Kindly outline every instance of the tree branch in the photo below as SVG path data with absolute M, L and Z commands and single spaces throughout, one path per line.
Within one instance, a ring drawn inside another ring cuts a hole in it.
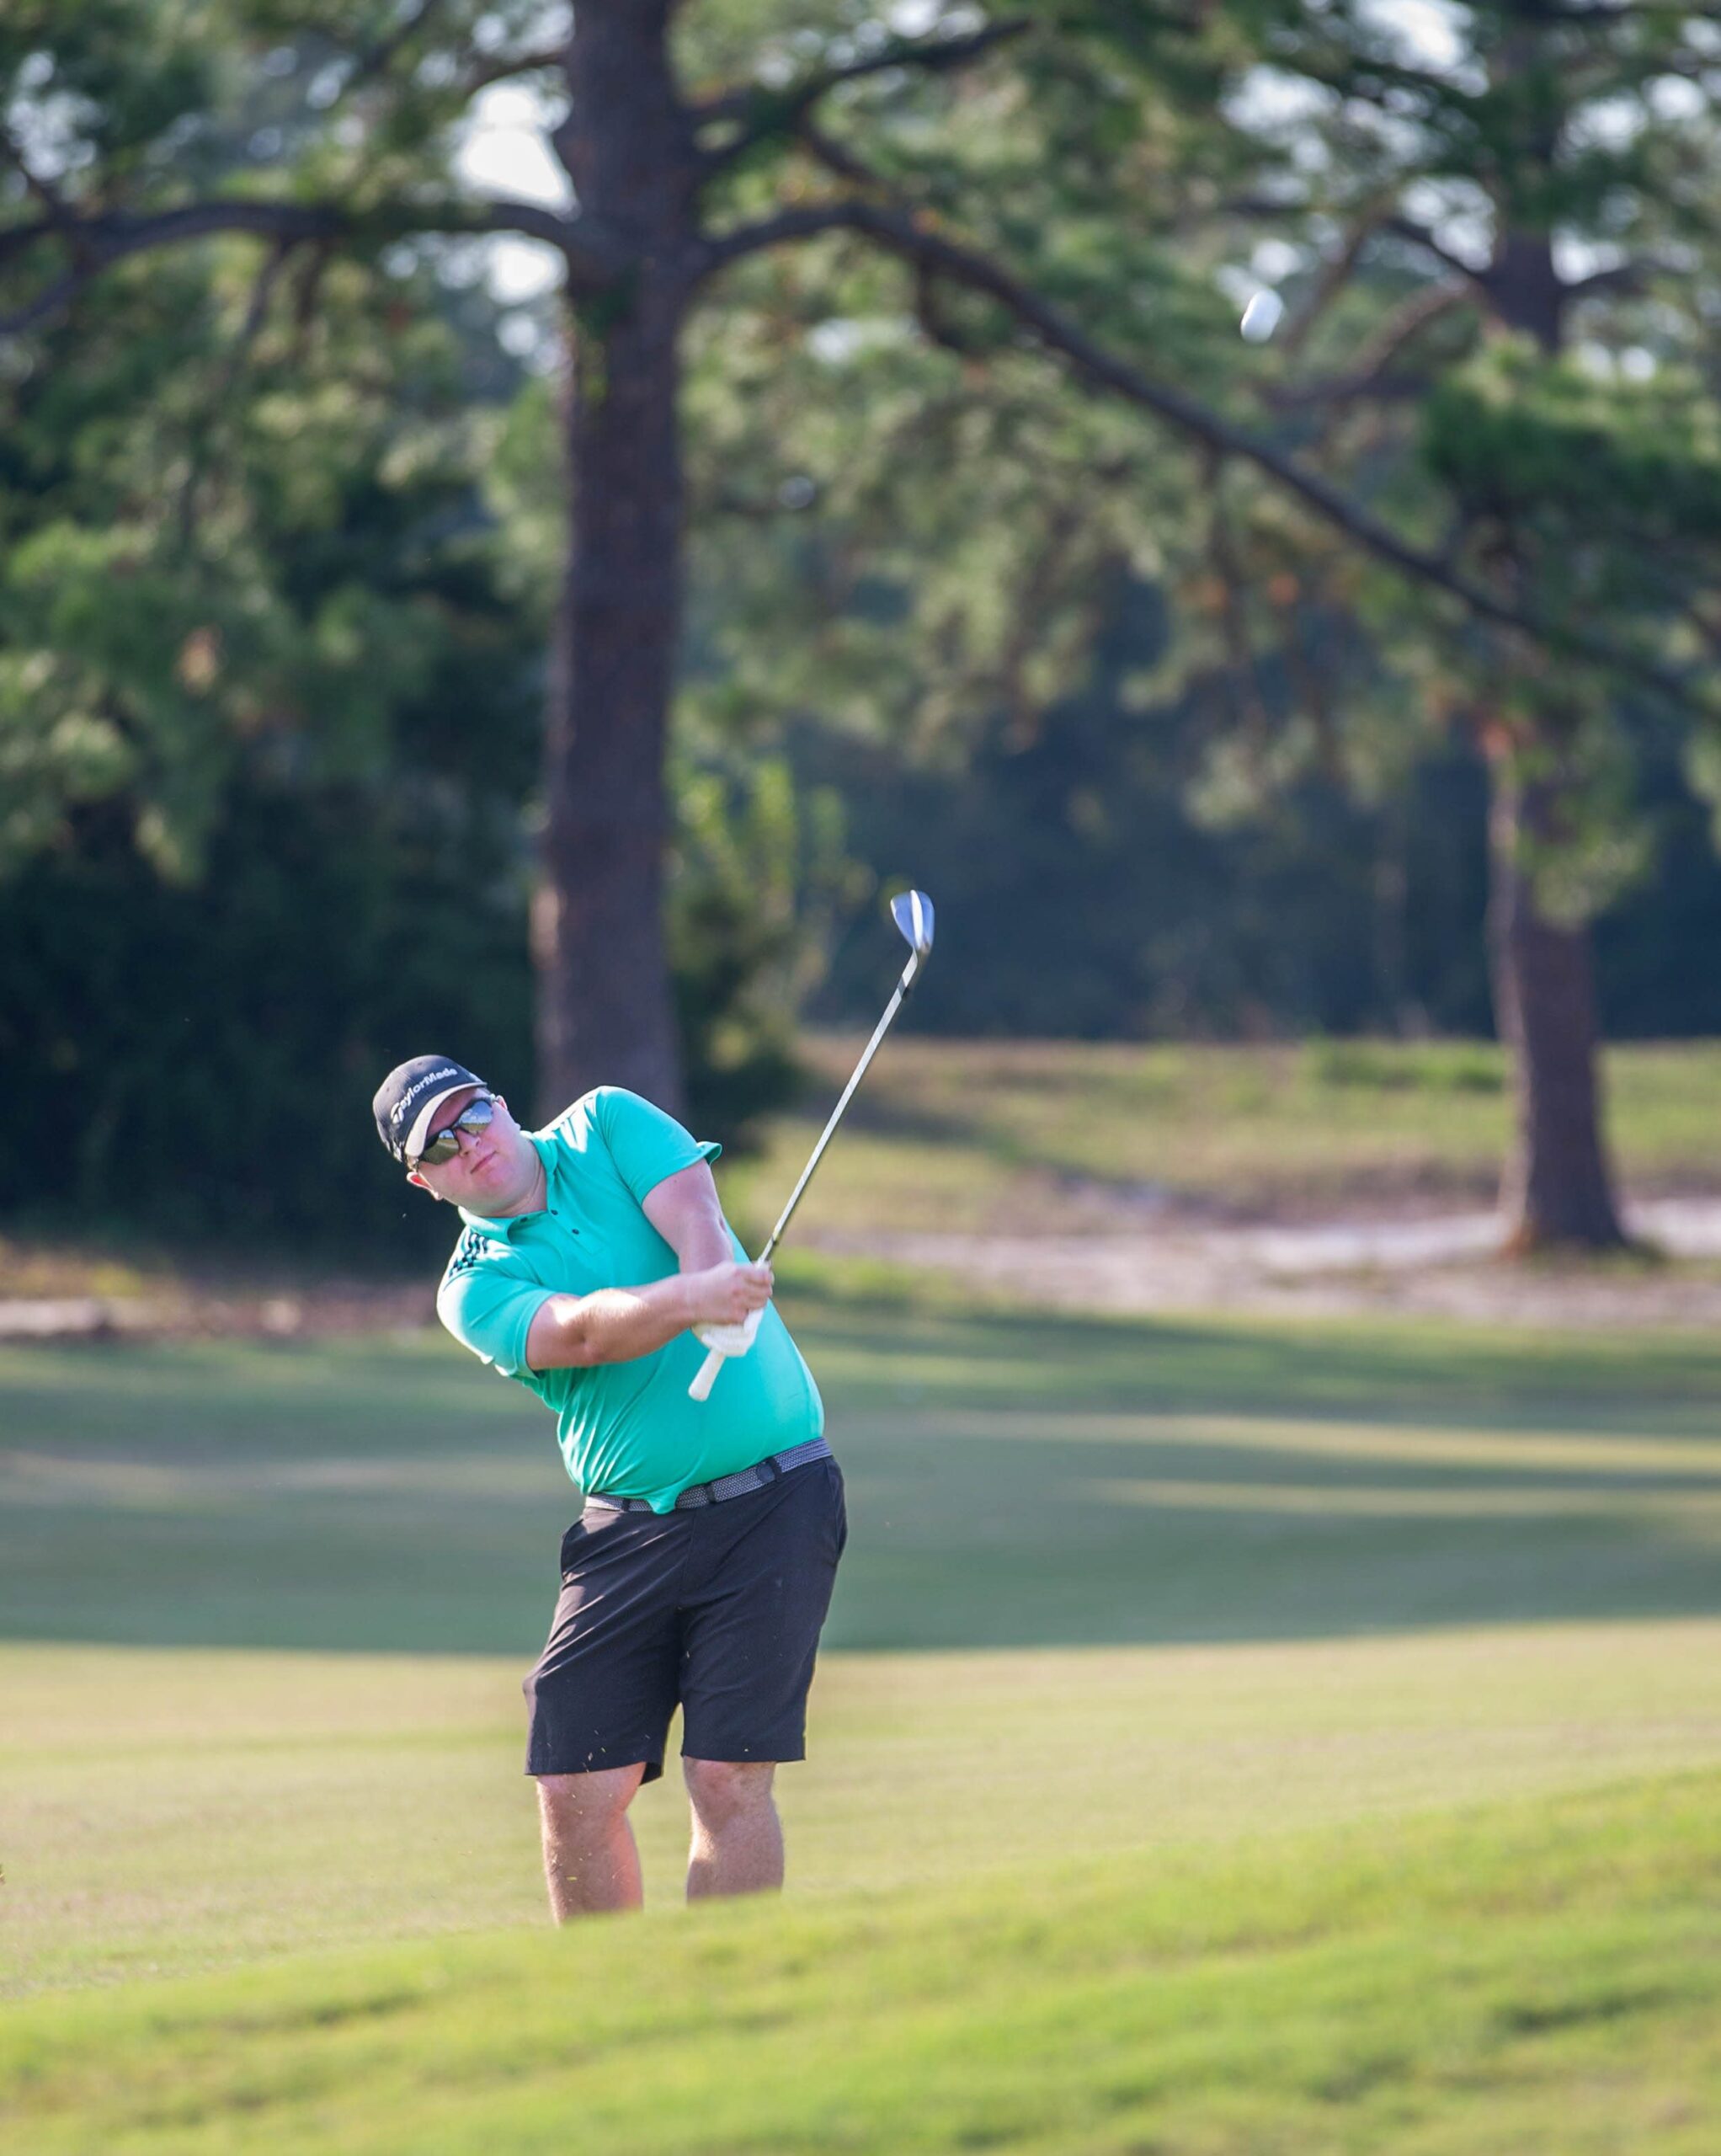
M 563 68 L 567 55 L 567 40 L 555 45 L 511 56 L 498 55 L 481 63 L 462 77 L 462 89 L 469 96 L 490 85 L 530 73 Z
M 1340 403 L 1360 397 L 1420 391 L 1425 384 L 1408 384 L 1400 377 L 1388 378 L 1392 364 L 1425 328 L 1469 298 L 1468 287 L 1462 284 L 1431 286 L 1409 296 L 1359 355 L 1356 366 L 1343 375 L 1267 391 L 1267 401 L 1277 410 L 1292 410 L 1313 405 Z
M 0 339 L 18 336 L 64 310 L 91 277 L 92 271 L 80 270 L 69 272 L 39 293 L 30 302 L 7 315 L 0 315 Z
M 237 197 L 185 205 L 173 210 L 146 214 L 99 213 L 64 221 L 47 218 L 33 225 L 9 227 L 0 232 L 0 260 L 45 238 L 82 239 L 108 261 L 142 248 L 222 232 L 241 232 L 292 241 L 324 237 L 349 224 L 347 214 L 328 205 L 290 204 Z
M 0 262 L 41 240 L 59 238 L 85 253 L 77 268 L 10 316 L 0 317 L 0 335 L 15 335 L 60 310 L 99 271 L 132 255 L 168 245 L 223 233 L 270 238 L 280 244 L 403 237 L 419 232 L 477 236 L 508 232 L 544 242 L 564 255 L 572 282 L 591 290 L 610 283 L 622 265 L 619 256 L 583 228 L 579 220 L 531 203 L 506 200 L 397 205 L 357 213 L 335 204 L 294 204 L 236 197 L 194 203 L 157 213 L 99 213 L 63 221 L 51 218 L 0 230 Z
M 0 155 L 16 169 L 23 179 L 27 191 L 41 205 L 46 217 L 57 226 L 64 223 L 69 213 L 61 198 L 51 184 L 33 169 L 8 128 L 0 120 Z
M 1428 227 L 1400 211 L 1386 217 L 1379 228 L 1427 251 L 1456 274 L 1473 282 L 1482 282 L 1488 270 L 1471 265 L 1449 250 Z
M 1211 513 L 1207 538 L 1207 552 L 1219 588 L 1221 623 L 1228 664 L 1222 674 L 1222 691 L 1230 705 L 1233 723 L 1260 744 L 1268 732 L 1268 719 L 1248 617 L 1245 598 L 1246 581 L 1241 569 L 1224 499 L 1223 457 L 1211 453 L 1205 462 Z
M 1601 4 L 1560 4 L 1560 0 L 1540 0 L 1530 13 L 1535 22 L 1560 25 L 1601 25 L 1634 19 L 1660 19 L 1671 24 L 1693 11 L 1673 0 L 1601 0 Z
M 1630 296 L 1641 292 L 1651 277 L 1659 274 L 1678 274 L 1672 264 L 1649 259 L 1635 259 L 1591 273 L 1565 285 L 1562 297 L 1566 303 L 1582 301 L 1611 292 Z
M 178 523 L 182 545 L 189 549 L 194 534 L 198 502 L 205 464 L 205 452 L 212 428 L 241 376 L 267 316 L 274 291 L 299 242 L 279 240 L 264 259 L 254 280 L 245 312 L 234 343 L 217 371 L 208 398 L 200 402 L 189 450 L 186 471 L 178 500 Z
M 360 51 L 356 56 L 353 73 L 342 87 L 344 93 L 386 72 L 397 55 L 440 6 L 443 0 L 421 0 L 391 31 Z
M 796 131 L 797 138 L 814 161 L 837 177 L 852 184 L 887 193 L 888 183 L 847 147 L 835 141 L 809 120 L 804 120 Z
M 1352 227 L 1336 256 L 1324 266 L 1309 297 L 1280 335 L 1281 350 L 1291 357 L 1299 353 L 1321 316 L 1351 280 L 1364 248 L 1377 228 L 1379 211 L 1372 209 Z
M 1303 48 L 1286 63 L 1299 75 L 1346 99 L 1359 99 L 1377 105 L 1393 90 L 1424 94 L 1437 104 L 1455 104 L 1467 111 L 1474 110 L 1487 92 L 1470 89 L 1448 72 L 1392 58 L 1382 53 L 1356 54 L 1342 49 L 1336 58 L 1324 66 L 1319 54 Z
M 1250 463 L 1362 549 L 1408 579 L 1453 597 L 1479 618 L 1639 680 L 1683 702 L 1682 685 L 1656 664 L 1584 628 L 1560 624 L 1511 603 L 1400 536 L 1333 483 L 1261 437 L 1233 424 L 1186 392 L 1155 382 L 1090 338 L 1062 312 L 988 256 L 943 236 L 930 215 L 847 199 L 791 210 L 736 230 L 712 245 L 703 269 L 706 275 L 763 248 L 843 231 L 870 239 L 924 274 L 940 276 L 994 301 L 1047 350 L 1062 355 L 1081 380 L 1149 412 L 1211 452 Z
M 225 232 L 272 238 L 280 248 L 329 237 L 342 229 L 338 214 L 326 207 L 237 200 L 202 203 L 145 216 L 112 213 L 67 219 L 55 217 L 0 231 L 0 263 L 44 239 L 61 239 L 73 249 L 74 267 L 20 307 L 0 318 L 0 336 L 16 336 L 61 312 L 103 270 L 136 252 Z
M 738 259 L 783 244 L 819 237 L 840 231 L 857 231 L 861 228 L 856 219 L 867 205 L 840 199 L 833 202 L 821 202 L 780 211 L 763 219 L 730 228 L 708 242 L 702 274 L 713 275 Z
M 727 163 L 765 139 L 793 133 L 804 118 L 832 91 L 847 83 L 897 69 L 914 68 L 930 72 L 946 72 L 962 67 L 1001 44 L 1024 35 L 1032 25 L 1026 19 L 1011 19 L 956 39 L 893 39 L 862 60 L 820 72 L 779 89 L 761 84 L 749 85 L 705 100 L 691 107 L 690 117 L 695 128 L 733 122 L 739 130 L 733 138 L 706 154 L 713 168 Z
M 244 318 L 217 379 L 214 401 L 222 401 L 237 381 L 264 326 L 276 286 L 291 259 L 295 243 L 280 241 L 265 259 L 253 283 Z

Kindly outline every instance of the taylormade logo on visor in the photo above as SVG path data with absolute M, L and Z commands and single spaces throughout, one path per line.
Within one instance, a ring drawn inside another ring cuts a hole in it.
M 416 1081 L 402 1097 L 392 1111 L 392 1120 L 397 1127 L 408 1116 L 415 1100 L 425 1090 L 450 1080 L 465 1083 L 464 1074 L 451 1065 L 431 1073 Z
M 417 1126 L 432 1117 L 441 1096 L 466 1086 L 483 1091 L 483 1081 L 472 1072 L 446 1056 L 419 1056 L 398 1065 L 380 1086 L 371 1104 L 381 1141 L 399 1159 L 420 1148 L 424 1134 Z

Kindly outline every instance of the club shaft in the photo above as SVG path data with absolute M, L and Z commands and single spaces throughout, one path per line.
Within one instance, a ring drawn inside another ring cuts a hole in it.
M 830 1117 L 760 1256 L 759 1262 L 769 1262 L 847 1107 L 907 995 L 919 966 L 919 953 L 913 953 L 883 1013 Z

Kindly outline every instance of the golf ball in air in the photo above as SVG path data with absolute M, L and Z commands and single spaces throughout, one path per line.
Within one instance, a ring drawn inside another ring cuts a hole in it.
M 1283 303 L 1276 293 L 1263 289 L 1255 293 L 1249 301 L 1241 317 L 1240 332 L 1244 339 L 1252 342 L 1264 342 L 1272 335 L 1283 314 Z

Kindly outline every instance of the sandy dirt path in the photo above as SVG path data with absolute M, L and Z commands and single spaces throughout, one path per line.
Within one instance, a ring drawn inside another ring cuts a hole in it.
M 988 1235 L 924 1231 L 858 1235 L 805 1234 L 807 1245 L 949 1273 L 974 1285 L 1052 1306 L 1134 1314 L 1211 1310 L 1317 1314 L 1390 1313 L 1437 1315 L 1532 1327 L 1721 1326 L 1721 1199 L 1665 1198 L 1627 1208 L 1628 1230 L 1668 1262 L 1516 1263 L 1497 1258 L 1501 1228 L 1495 1214 L 1477 1211 L 1353 1217 L 1313 1223 L 1221 1225 L 1191 1219 L 1071 1235 Z

